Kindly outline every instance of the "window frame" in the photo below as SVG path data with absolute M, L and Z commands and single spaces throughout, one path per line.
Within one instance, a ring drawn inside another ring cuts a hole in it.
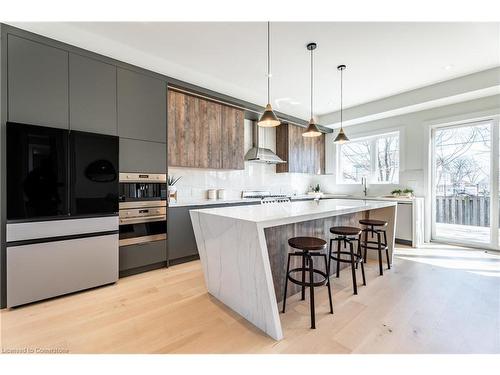
M 398 185 L 400 180 L 400 176 L 402 169 L 402 158 L 401 147 L 402 133 L 400 129 L 399 129 L 385 131 L 387 132 L 373 134 L 359 137 L 351 138 L 351 142 L 356 142 L 369 140 L 371 145 L 370 150 L 370 174 L 368 178 L 368 183 L 371 185 Z M 378 140 L 389 137 L 395 135 L 398 139 L 398 170 L 395 181 L 378 181 L 377 172 L 377 163 L 373 161 L 377 160 L 378 146 Z M 348 185 L 356 185 L 362 182 L 352 182 L 344 180 L 342 166 L 342 147 L 345 145 L 336 145 L 336 171 L 335 176 L 337 184 Z

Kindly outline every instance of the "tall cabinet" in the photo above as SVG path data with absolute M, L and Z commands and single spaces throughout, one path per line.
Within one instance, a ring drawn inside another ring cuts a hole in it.
M 244 111 L 240 109 L 192 95 L 169 89 L 168 94 L 168 162 L 169 166 L 220 169 L 244 169 Z
M 33 41 L 9 34 L 7 39 L 8 45 L 8 63 L 7 67 L 8 81 L 8 121 L 69 129 L 68 60 L 68 52 Z

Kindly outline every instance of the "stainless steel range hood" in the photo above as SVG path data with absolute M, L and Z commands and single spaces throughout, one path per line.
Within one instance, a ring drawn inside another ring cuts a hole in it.
M 274 152 L 267 148 L 259 147 L 259 128 L 256 122 L 252 121 L 253 146 L 245 155 L 245 160 L 248 161 L 264 163 L 271 164 L 278 164 L 287 163 L 284 161 L 275 154 Z

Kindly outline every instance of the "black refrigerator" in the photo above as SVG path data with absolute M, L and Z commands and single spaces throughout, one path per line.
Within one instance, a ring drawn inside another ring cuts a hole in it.
M 7 306 L 12 307 L 81 290 L 115 282 L 118 278 L 118 232 L 119 227 L 118 210 L 119 178 L 118 156 L 119 148 L 118 137 L 77 131 L 15 123 L 7 123 L 7 266 Z
M 84 132 L 14 123 L 7 123 L 7 220 L 59 219 L 65 217 L 112 215 L 118 213 L 118 137 Z

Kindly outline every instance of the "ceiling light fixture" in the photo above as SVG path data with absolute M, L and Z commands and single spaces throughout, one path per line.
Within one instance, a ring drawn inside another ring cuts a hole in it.
M 304 137 L 314 137 L 321 136 L 322 132 L 318 128 L 314 121 L 313 114 L 313 52 L 317 47 L 317 43 L 309 43 L 306 48 L 311 52 L 310 63 L 310 80 L 311 100 L 310 107 L 311 115 L 310 119 L 309 124 L 306 131 L 301 135 Z
M 343 72 L 346 68 L 346 65 L 340 65 L 336 68 L 340 71 L 341 75 L 340 94 L 341 92 L 340 99 L 340 105 L 341 103 L 340 112 L 340 124 L 341 126 L 338 134 L 334 141 L 334 143 L 341 144 L 343 144 L 350 141 L 349 140 L 348 138 L 345 134 L 343 128 Z
M 270 103 L 270 81 L 271 77 L 270 66 L 270 21 L 267 24 L 267 104 L 264 112 L 258 121 L 258 125 L 262 127 L 275 127 L 280 125 L 280 121 L 275 114 Z

